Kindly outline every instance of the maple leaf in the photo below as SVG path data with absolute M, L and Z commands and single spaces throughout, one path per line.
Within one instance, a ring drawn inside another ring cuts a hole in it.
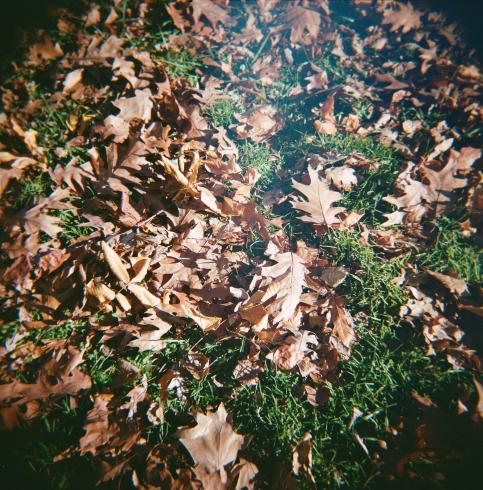
M 302 221 L 319 225 L 329 228 L 342 222 L 337 216 L 346 209 L 342 207 L 332 207 L 333 203 L 340 200 L 343 196 L 339 192 L 331 191 L 326 181 L 319 178 L 316 170 L 309 166 L 308 170 L 310 182 L 311 183 L 307 185 L 299 183 L 294 180 L 292 184 L 294 188 L 304 195 L 307 200 L 305 201 L 297 197 L 292 197 L 291 205 L 295 208 L 309 215 L 300 217 Z
M 421 25 L 421 17 L 424 13 L 415 9 L 409 1 L 407 4 L 403 3 L 398 3 L 398 10 L 389 9 L 384 11 L 383 24 L 391 24 L 391 32 L 395 32 L 401 29 L 402 33 L 406 33 L 413 29 L 418 29 Z
M 296 44 L 302 41 L 307 44 L 315 40 L 319 34 L 321 21 L 321 17 L 318 12 L 299 6 L 292 6 L 287 13 L 284 14 L 277 19 L 283 27 L 278 27 L 278 30 L 291 29 L 290 40 L 292 44 Z M 304 33 L 306 30 L 308 34 L 304 40 Z
M 197 425 L 192 428 L 179 430 L 177 434 L 181 442 L 189 452 L 197 467 L 211 474 L 220 472 L 222 481 L 226 481 L 226 475 L 224 466 L 235 461 L 239 450 L 243 443 L 244 437 L 234 432 L 226 411 L 223 404 L 220 404 L 216 412 L 209 412 L 205 415 L 201 413 L 196 414 Z

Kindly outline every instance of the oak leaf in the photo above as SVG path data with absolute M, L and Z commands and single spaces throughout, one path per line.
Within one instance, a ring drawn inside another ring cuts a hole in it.
M 205 415 L 201 413 L 196 414 L 197 425 L 192 428 L 179 430 L 177 434 L 181 442 L 189 452 L 197 467 L 205 471 L 210 474 L 220 472 L 222 477 L 222 481 L 226 481 L 226 475 L 224 466 L 235 461 L 239 450 L 243 443 L 244 437 L 234 432 L 226 411 L 223 404 L 220 404 L 216 412 L 209 412 Z
M 108 116 L 104 121 L 105 127 L 102 132 L 104 137 L 114 136 L 114 142 L 121 143 L 125 141 L 129 135 L 130 123 L 135 120 L 139 120 L 146 123 L 150 121 L 151 117 L 151 113 L 154 105 L 152 99 L 151 92 L 148 88 L 143 90 L 136 90 L 134 97 L 126 98 L 120 98 L 112 104 L 120 110 L 119 114 Z
M 388 9 L 384 11 L 383 24 L 391 24 L 391 32 L 395 32 L 401 29 L 402 33 L 406 33 L 413 29 L 418 29 L 421 25 L 421 17 L 424 13 L 415 9 L 409 1 L 407 4 L 400 2 L 397 10 Z
M 325 175 L 329 182 L 338 189 L 348 191 L 353 187 L 357 185 L 358 181 L 357 177 L 353 168 L 351 167 L 343 166 L 330 169 L 325 172 Z
M 321 17 L 318 12 L 299 6 L 292 6 L 289 11 L 278 18 L 278 20 L 283 27 L 277 28 L 280 30 L 290 28 L 291 30 L 290 40 L 292 44 L 296 44 L 302 41 L 306 44 L 316 39 L 320 31 Z M 304 40 L 304 32 L 308 32 L 306 37 Z
M 305 282 L 306 266 L 304 261 L 298 254 L 291 252 L 279 253 L 271 257 L 276 263 L 273 265 L 262 267 L 262 275 L 270 280 L 270 283 L 259 302 L 262 303 L 272 300 L 266 307 L 267 311 L 274 315 L 273 323 L 278 323 L 290 319 L 294 314 L 299 303 Z
M 306 185 L 293 180 L 293 187 L 306 197 L 306 201 L 298 197 L 292 197 L 291 203 L 294 208 L 304 212 L 308 215 L 300 218 L 302 221 L 319 225 L 329 228 L 342 222 L 337 215 L 346 210 L 342 207 L 332 207 L 333 204 L 342 198 L 342 194 L 330 190 L 326 181 L 319 178 L 316 170 L 310 167 L 308 169 L 310 184 Z
M 195 23 L 194 30 L 199 30 L 202 26 L 199 22 L 201 16 L 203 15 L 210 23 L 214 28 L 217 23 L 226 24 L 230 19 L 229 14 L 226 9 L 215 3 L 210 0 L 192 0 L 191 5 L 193 9 L 193 19 Z

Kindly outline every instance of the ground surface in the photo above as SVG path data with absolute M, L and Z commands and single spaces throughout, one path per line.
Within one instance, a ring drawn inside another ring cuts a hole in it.
M 438 13 L 402 2 L 268 1 L 251 2 L 198 0 L 174 3 L 100 0 L 92 3 L 63 2 L 43 27 L 26 35 L 2 66 L 0 127 L 1 259 L 0 477 L 17 488 L 170 488 L 478 488 L 483 390 L 480 380 L 481 328 L 481 255 L 478 234 L 481 223 L 481 77 L 475 52 L 464 46 L 457 28 Z

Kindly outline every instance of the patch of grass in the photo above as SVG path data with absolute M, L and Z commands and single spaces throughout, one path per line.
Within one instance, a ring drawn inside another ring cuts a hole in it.
M 102 348 L 95 348 L 88 350 L 85 356 L 86 365 L 93 384 L 96 388 L 101 390 L 109 387 L 112 383 L 114 377 L 118 370 L 115 358 L 110 354 L 109 354 L 107 349 L 100 347 Z
M 397 276 L 408 257 L 388 260 L 377 255 L 371 247 L 359 243 L 357 232 L 330 232 L 325 240 L 334 259 L 342 265 L 355 267 L 356 272 L 348 277 L 340 290 L 349 299 L 347 307 L 356 318 L 357 341 L 348 360 L 342 362 L 340 383 L 327 385 L 332 397 L 322 408 L 314 408 L 294 394 L 302 379 L 298 375 L 278 372 L 267 366 L 257 386 L 237 389 L 229 405 L 236 427 L 242 434 L 255 436 L 247 448 L 251 457 L 261 468 L 279 470 L 278 464 L 282 461 L 288 468 L 291 463 L 291 451 L 306 431 L 312 433 L 314 448 L 314 462 L 313 471 L 318 484 L 324 488 L 361 488 L 366 485 L 372 487 L 372 480 L 377 478 L 377 468 L 364 454 L 348 426 L 355 408 L 363 413 L 354 426 L 371 454 L 378 452 L 382 455 L 377 441 L 386 440 L 388 427 L 396 425 L 400 416 L 417 417 L 421 410 L 411 396 L 412 390 L 429 397 L 442 408 L 455 411 L 457 398 L 467 390 L 474 391 L 471 387 L 471 375 L 464 371 L 453 371 L 442 355 L 429 358 L 421 338 L 417 336 L 405 341 L 400 338 L 402 331 L 398 324 L 398 310 L 406 301 L 406 293 L 392 280 Z
M 355 274 L 351 274 L 343 284 L 342 291 L 348 298 L 348 306 L 354 313 L 363 312 L 369 316 L 370 320 L 380 324 L 390 322 L 394 325 L 394 317 L 398 317 L 399 307 L 406 302 L 406 295 L 402 288 L 393 281 L 400 274 L 402 269 L 407 263 L 409 256 L 403 256 L 392 259 L 387 259 L 379 257 L 372 247 L 359 243 L 360 235 L 355 231 L 337 231 L 331 230 L 327 235 L 327 239 L 323 246 L 338 264 L 356 269 Z
M 321 151 L 329 152 L 334 151 L 343 156 L 349 156 L 356 153 L 368 159 L 379 161 L 393 159 L 394 157 L 394 149 L 387 147 L 370 137 L 360 137 L 349 134 L 338 133 L 329 136 L 319 132 L 312 144 Z
M 450 115 L 450 111 L 445 111 L 439 108 L 432 106 L 424 110 L 421 108 L 412 106 L 403 108 L 401 116 L 402 120 L 413 119 L 419 120 L 422 124 L 422 125 L 427 131 L 435 127 L 442 121 L 446 120 Z
M 314 60 L 314 64 L 320 68 L 325 69 L 327 72 L 329 80 L 332 84 L 336 84 L 343 83 L 348 75 L 347 71 L 340 59 L 333 55 L 328 55 Z
M 173 78 L 183 78 L 189 81 L 192 86 L 198 86 L 198 78 L 195 72 L 196 68 L 200 66 L 199 57 L 191 53 L 185 49 L 179 49 L 175 51 L 171 49 L 161 49 L 159 56 L 167 71 L 169 76 Z
M 53 166 L 58 162 L 58 158 L 54 150 L 59 147 L 64 148 L 69 151 L 67 146 L 62 146 L 62 142 L 65 143 L 70 134 L 74 134 L 82 124 L 95 119 L 100 116 L 100 112 L 97 108 L 88 106 L 69 100 L 59 107 L 54 107 L 44 95 L 38 96 L 43 102 L 43 106 L 38 116 L 32 121 L 32 125 L 38 133 L 37 139 L 39 146 L 43 147 L 46 152 L 46 158 L 49 165 Z
M 303 434 L 304 428 L 304 420 L 307 414 L 306 404 L 292 393 L 292 389 L 298 383 L 298 376 L 293 374 L 274 371 L 268 364 L 260 378 L 260 383 L 253 387 L 244 386 L 237 391 L 236 396 L 229 406 L 234 416 L 236 429 L 243 433 L 258 434 L 264 436 L 255 438 L 250 446 L 250 450 L 263 457 L 275 458 L 286 456 L 290 449 L 290 445 L 296 443 Z
M 243 106 L 240 99 L 234 96 L 227 96 L 215 100 L 214 102 L 205 108 L 204 112 L 211 120 L 214 126 L 226 128 L 232 124 L 235 121 L 234 114 L 243 111 Z
M 15 192 L 17 196 L 14 200 L 13 205 L 14 209 L 18 210 L 29 207 L 34 204 L 36 198 L 47 195 L 50 187 L 50 179 L 48 175 L 44 173 L 40 173 L 23 179 L 20 183 L 20 189 Z M 13 196 L 13 191 L 9 190 L 6 196 Z
M 473 281 L 480 284 L 482 278 L 481 272 L 483 257 L 483 252 L 462 235 L 458 221 L 449 217 L 443 217 L 436 221 L 436 235 L 433 243 L 416 256 L 416 260 L 419 266 L 424 266 L 433 271 L 440 272 L 444 272 L 450 269 L 456 272 L 459 277 L 467 281 Z
M 313 143 L 315 148 L 322 152 L 334 152 L 344 158 L 351 155 L 356 154 L 377 164 L 376 170 L 361 171 L 361 181 L 353 190 L 345 193 L 341 205 L 357 211 L 364 211 L 363 221 L 373 226 L 379 224 L 384 221 L 383 212 L 390 212 L 390 207 L 382 198 L 391 193 L 396 178 L 402 162 L 393 148 L 386 147 L 370 137 L 362 138 L 345 134 L 338 134 L 331 136 L 320 134 Z
M 466 373 L 451 371 L 441 361 L 435 365 L 424 353 L 422 349 L 414 345 L 402 345 L 391 328 L 375 332 L 360 326 L 358 332 L 360 339 L 349 360 L 343 363 L 343 375 L 339 385 L 328 385 L 331 393 L 331 399 L 320 408 L 314 408 L 293 393 L 301 381 L 299 375 L 275 371 L 267 365 L 260 379 L 259 384 L 253 387 L 243 387 L 236 391 L 228 407 L 234 418 L 236 430 L 248 436 L 254 436 L 247 448 L 250 457 L 265 473 L 278 472 L 280 461 L 290 468 L 293 447 L 298 443 L 305 432 L 310 432 L 313 438 L 314 450 L 314 474 L 320 488 L 361 488 L 376 475 L 377 468 L 364 454 L 363 450 L 355 440 L 348 426 L 355 407 L 362 412 L 362 417 L 355 423 L 355 428 L 371 453 L 380 452 L 378 441 L 387 439 L 387 428 L 397 422 L 399 416 L 416 416 L 419 408 L 409 394 L 414 390 L 423 395 L 429 396 L 442 406 L 448 406 L 449 400 L 455 400 L 471 384 L 471 377 Z
M 86 236 L 95 231 L 95 229 L 84 224 L 81 218 L 69 210 L 55 210 L 51 212 L 51 214 L 60 218 L 60 225 L 64 230 L 58 234 L 58 238 L 64 243 L 68 243 L 81 237 Z
M 293 89 L 301 86 L 301 67 L 295 64 L 293 65 L 282 67 L 279 73 L 279 78 L 275 80 L 271 84 L 262 86 L 262 92 L 260 96 L 269 100 L 282 108 L 283 113 L 283 106 L 287 104 L 290 100 L 290 95 Z
M 239 145 L 239 164 L 242 169 L 246 171 L 249 168 L 253 168 L 260 174 L 260 178 L 257 183 L 257 187 L 262 188 L 268 188 L 275 178 L 275 172 L 278 166 L 277 159 L 268 146 L 261 144 L 257 144 L 246 141 Z

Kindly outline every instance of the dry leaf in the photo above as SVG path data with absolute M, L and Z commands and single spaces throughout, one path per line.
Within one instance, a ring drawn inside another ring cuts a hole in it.
M 306 185 L 293 180 L 292 186 L 301 193 L 307 199 L 305 201 L 298 197 L 293 197 L 291 203 L 294 208 L 304 212 L 308 215 L 299 218 L 303 221 L 310 223 L 321 225 L 328 228 L 333 227 L 341 222 L 338 215 L 346 209 L 339 207 L 332 207 L 332 204 L 341 199 L 342 195 L 337 192 L 331 191 L 325 180 L 320 179 L 316 170 L 309 166 L 308 169 L 310 184 Z
M 130 277 L 128 272 L 126 268 L 118 254 L 105 242 L 101 242 L 102 249 L 106 261 L 114 275 L 122 282 L 126 284 L 130 282 Z
M 224 466 L 235 461 L 239 450 L 243 443 L 244 437 L 234 432 L 226 411 L 223 404 L 220 404 L 216 412 L 209 412 L 205 415 L 201 413 L 196 414 L 197 425 L 192 428 L 179 430 L 177 434 L 181 442 L 189 452 L 196 465 L 209 473 L 221 472 L 223 482 L 223 475 L 227 481 Z

